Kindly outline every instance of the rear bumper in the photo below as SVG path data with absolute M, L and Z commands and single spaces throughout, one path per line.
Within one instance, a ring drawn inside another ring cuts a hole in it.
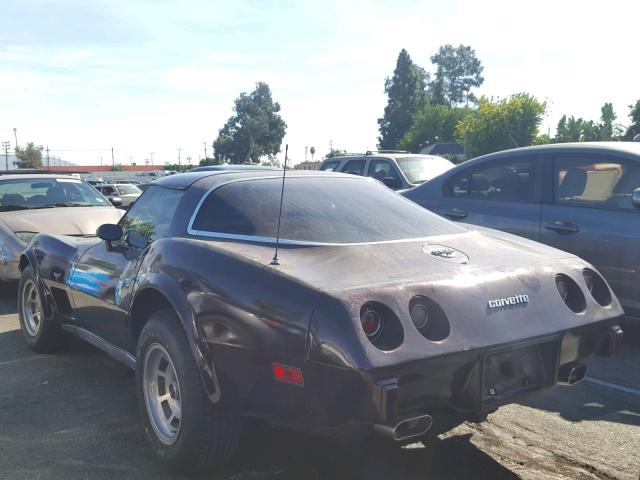
M 576 328 L 568 331 L 505 345 L 496 345 L 480 349 L 457 352 L 367 371 L 339 368 L 323 364 L 311 363 L 307 368 L 305 388 L 311 388 L 309 415 L 312 431 L 348 440 L 363 436 L 374 430 L 394 434 L 399 424 L 409 419 L 417 419 L 428 415 L 432 433 L 441 433 L 466 420 L 479 420 L 502 405 L 517 401 L 529 394 L 552 388 L 558 383 L 562 371 L 595 353 L 610 355 L 615 354 L 621 343 L 622 333 L 615 319 Z

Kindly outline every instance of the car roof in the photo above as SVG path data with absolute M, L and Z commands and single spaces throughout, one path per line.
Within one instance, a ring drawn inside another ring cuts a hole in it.
M 163 177 L 154 181 L 153 184 L 161 187 L 179 189 L 186 189 L 198 180 L 207 179 L 206 187 L 211 188 L 217 185 L 230 181 L 242 179 L 267 178 L 281 178 L 283 170 L 246 170 L 242 171 L 234 170 L 226 170 L 189 172 Z M 331 172 L 304 170 L 287 170 L 286 177 L 334 177 L 338 176 L 352 178 L 362 178 L 353 175 Z
M 548 153 L 566 151 L 582 151 L 585 153 L 610 153 L 615 152 L 636 155 L 640 155 L 640 142 L 580 142 L 566 143 L 550 144 L 522 147 L 491 153 L 474 158 L 460 165 L 468 165 L 477 161 L 480 162 L 486 159 L 512 155 L 515 154 L 520 155 L 530 153 Z
M 208 171 L 225 171 L 230 170 L 235 171 L 258 170 L 282 170 L 282 168 L 270 166 L 258 165 L 236 165 L 224 164 L 222 165 L 213 165 L 196 167 L 189 170 L 189 172 Z
M 415 153 L 407 153 L 409 152 L 399 153 L 371 152 L 373 153 L 353 154 L 345 155 L 328 158 L 324 159 L 323 162 L 348 160 L 352 159 L 373 158 L 379 157 L 386 158 L 398 159 L 405 158 L 424 158 L 426 159 L 431 158 L 442 159 L 445 158 L 437 155 L 432 155 Z
M 67 175 L 45 174 L 2 174 L 0 177 L 0 181 L 4 180 L 17 179 L 30 179 L 34 180 L 41 179 L 56 179 L 54 178 L 70 179 L 81 180 L 77 178 Z

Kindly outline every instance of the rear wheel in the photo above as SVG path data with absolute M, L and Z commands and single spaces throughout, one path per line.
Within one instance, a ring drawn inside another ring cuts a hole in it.
M 18 307 L 21 330 L 27 343 L 32 350 L 43 353 L 51 352 L 61 346 L 63 334 L 60 324 L 55 321 L 51 309 L 46 305 L 40 285 L 32 268 L 29 264 L 23 271 L 18 287 Z
M 203 388 L 198 369 L 185 334 L 175 313 L 171 310 L 163 310 L 153 314 L 143 329 L 138 342 L 137 355 L 136 377 L 139 408 L 146 436 L 156 457 L 170 468 L 190 473 L 202 473 L 222 464 L 235 452 L 240 439 L 241 419 L 235 415 L 221 411 L 212 405 Z

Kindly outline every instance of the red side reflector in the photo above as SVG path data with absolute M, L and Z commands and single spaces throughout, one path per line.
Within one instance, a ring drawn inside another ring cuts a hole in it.
M 273 367 L 273 372 L 275 379 L 282 381 L 299 385 L 303 385 L 304 383 L 303 375 L 301 369 L 280 364 L 274 362 Z

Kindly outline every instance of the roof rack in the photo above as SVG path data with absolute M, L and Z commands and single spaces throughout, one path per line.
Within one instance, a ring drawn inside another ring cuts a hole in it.
M 387 149 L 389 150 L 369 150 L 364 154 L 367 155 L 371 155 L 375 153 L 384 153 L 382 154 L 389 153 L 409 153 L 408 151 Z

